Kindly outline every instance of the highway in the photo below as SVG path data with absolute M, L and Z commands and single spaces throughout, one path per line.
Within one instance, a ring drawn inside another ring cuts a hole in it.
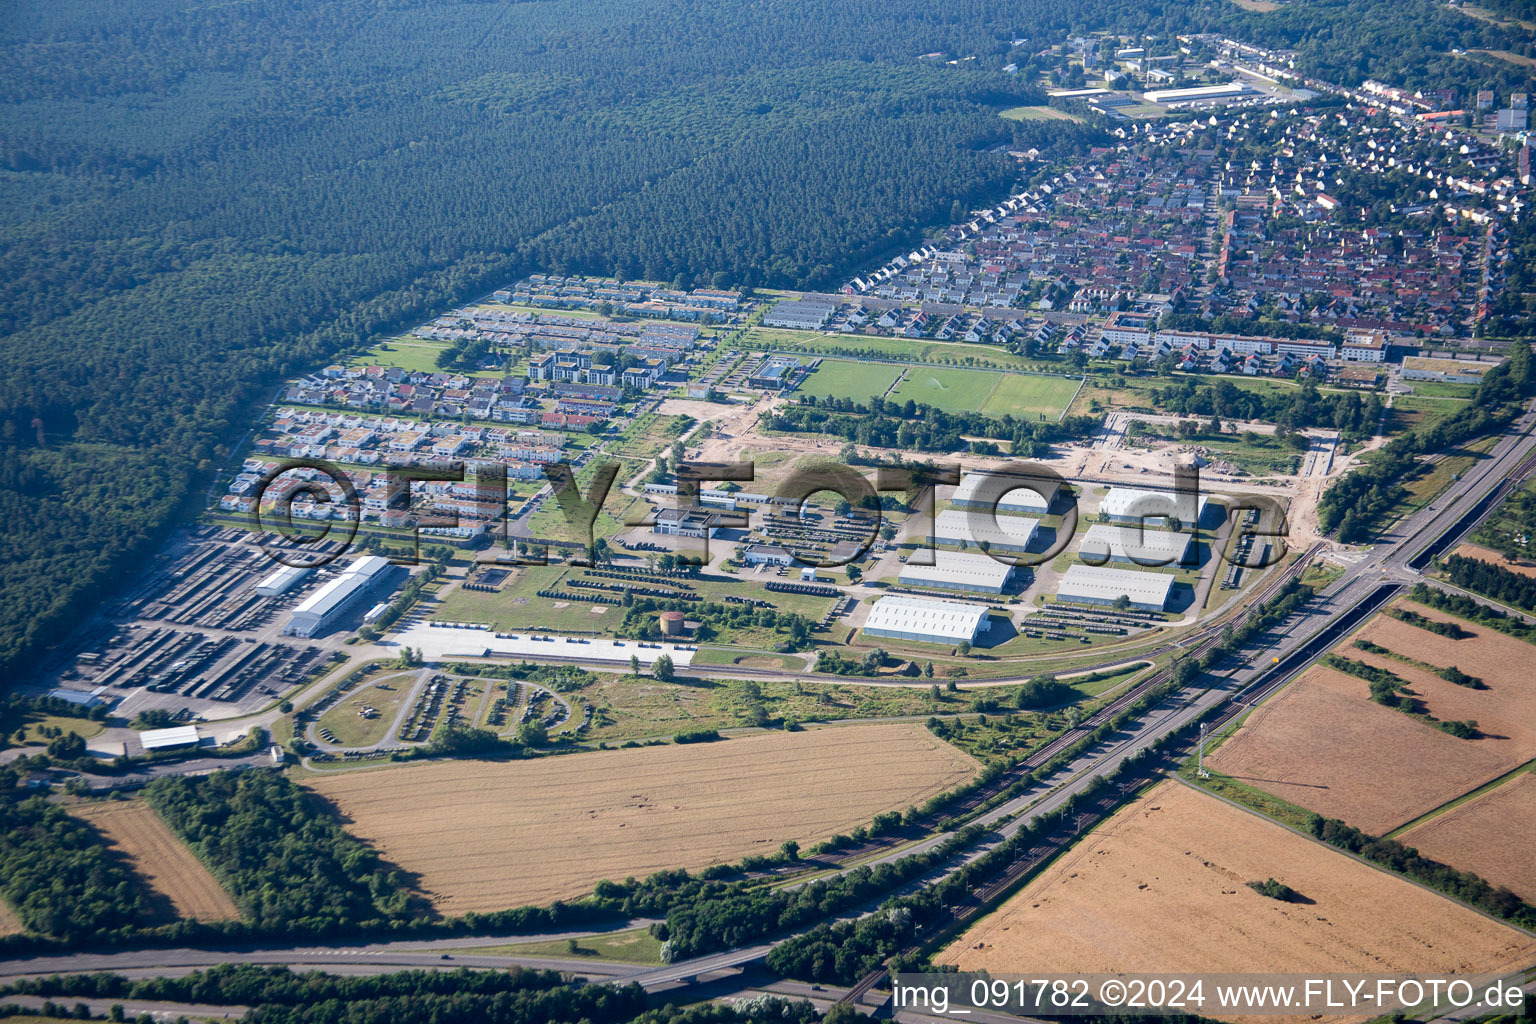
M 1119 767 L 1127 758 L 1225 704 L 1220 721 L 1235 716 L 1279 689 L 1352 625 L 1405 586 L 1421 580 L 1418 567 L 1468 534 L 1512 487 L 1536 468 L 1536 437 L 1530 433 L 1536 415 L 1528 410 L 1479 463 L 1430 504 L 1399 523 L 1388 537 L 1293 616 L 1263 636 L 1257 646 L 1164 701 L 1026 791 L 976 817 L 979 822 L 997 826 L 990 835 L 947 864 L 905 887 L 909 890 L 926 885 L 985 854 L 1040 815 L 1055 810 Z M 0 979 L 68 971 L 113 970 L 137 976 L 173 975 L 218 962 L 278 964 L 359 973 L 381 973 L 411 967 L 504 967 L 511 963 L 568 970 L 596 979 L 640 983 L 649 990 L 663 990 L 735 970 L 761 960 L 780 939 L 658 967 L 547 957 L 529 958 L 473 953 L 475 947 L 587 936 L 592 932 L 568 932 L 554 935 L 413 940 L 350 946 L 253 947 L 218 949 L 163 949 L 16 958 L 0 964 Z M 972 810 L 1056 756 L 1168 679 L 1166 670 L 1141 683 L 949 812 Z M 984 912 L 987 901 L 1009 890 L 1013 880 L 1056 851 L 1043 844 L 976 893 L 978 900 L 965 914 Z M 1219 628 L 1210 627 L 1187 636 L 1182 645 L 1196 658 L 1220 642 Z M 948 835 L 937 835 L 858 862 L 894 860 L 942 843 Z M 1263 597 L 1271 595 L 1310 561 L 1310 552 L 1264 585 Z M 884 976 L 878 970 L 838 997 L 855 1003 Z M 1110 810 L 1118 798 L 1109 793 L 1100 801 Z M 1092 813 L 1079 829 L 1102 816 Z

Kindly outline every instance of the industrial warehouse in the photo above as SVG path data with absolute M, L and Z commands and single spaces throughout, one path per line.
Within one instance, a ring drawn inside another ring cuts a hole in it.
M 300 566 L 285 566 L 275 570 L 262 579 L 256 586 L 255 591 L 258 596 L 270 598 L 281 596 L 290 590 L 311 573 L 313 569 Z
M 988 626 L 988 610 L 984 607 L 948 601 L 904 596 L 889 596 L 878 599 L 872 606 L 863 630 L 866 636 L 945 644 L 972 643 Z
M 947 510 L 936 516 L 934 536 L 938 545 L 951 545 L 961 547 L 978 547 L 989 552 L 1021 554 L 1027 551 L 1036 537 L 1039 524 L 1038 520 L 1019 516 L 998 514 L 994 517 L 980 510 L 965 511 Z
M 1203 521 L 1209 507 L 1208 497 L 1190 492 L 1161 491 L 1121 487 L 1113 487 L 1101 500 L 1098 511 L 1100 519 L 1118 523 L 1146 523 L 1150 525 L 1163 525 L 1170 515 L 1178 520 L 1180 528 L 1192 528 Z
M 316 636 L 335 624 L 342 614 L 381 583 L 390 567 L 389 560 L 380 556 L 362 556 L 351 562 L 341 575 L 322 586 L 296 607 L 285 630 L 285 634 L 307 638 Z
M 1011 514 L 1040 516 L 1046 514 L 1059 493 L 1060 483 L 1054 480 L 1010 474 L 969 473 L 962 478 L 951 500 L 951 504 L 956 508 L 992 509 L 1001 514 Z M 1001 492 L 996 489 L 1011 483 L 1013 488 Z M 989 493 L 996 500 L 986 500 Z M 1005 481 L 1001 485 L 993 481 Z
M 1090 565 L 1102 565 L 1107 562 L 1131 563 L 1144 566 L 1193 566 L 1192 552 L 1194 539 L 1193 534 L 1148 530 L 1132 525 L 1098 523 L 1091 526 L 1082 538 L 1079 549 L 1079 559 Z
M 1058 588 L 1057 596 L 1060 601 L 1092 604 L 1111 605 L 1123 597 L 1129 600 L 1131 608 L 1148 611 L 1163 611 L 1166 607 L 1175 578 L 1170 574 L 1108 568 L 1074 564 L 1068 568 Z
M 938 588 L 988 594 L 1002 594 L 1012 578 L 1014 567 L 985 554 L 974 554 L 938 548 L 928 553 L 922 552 L 914 553 L 913 558 L 932 556 L 933 565 L 906 564 L 899 573 L 899 582 L 904 586 L 921 589 Z

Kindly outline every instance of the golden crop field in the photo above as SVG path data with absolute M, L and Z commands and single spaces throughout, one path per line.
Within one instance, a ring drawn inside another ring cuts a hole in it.
M 1438 669 L 1454 666 L 1482 680 L 1483 689 L 1457 685 L 1418 665 L 1355 648 L 1352 637 L 1334 649 L 1342 656 L 1391 671 L 1407 682 L 1428 713 L 1442 720 L 1475 720 L 1483 736 L 1462 740 L 1407 715 L 1371 702 L 1366 680 L 1318 665 L 1252 714 L 1238 732 L 1209 758 L 1212 769 L 1328 817 L 1337 817 L 1377 835 L 1410 822 L 1536 757 L 1536 692 L 1526 668 L 1536 656 L 1536 646 L 1406 600 L 1396 605 L 1440 621 L 1454 621 L 1470 635 L 1454 640 L 1382 614 L 1372 619 L 1354 636 Z
M 1527 965 L 1536 953 L 1536 939 L 1391 874 L 1379 870 L 1186 785 L 1169 781 L 1129 804 L 936 958 L 965 970 L 1079 972 L 1247 972 L 1262 964 L 1265 971 L 1406 973 L 1498 971 Z M 1296 890 L 1307 902 L 1285 903 L 1261 895 L 1246 884 L 1272 877 Z
M 1494 885 L 1506 887 L 1528 901 L 1536 900 L 1536 852 L 1532 851 L 1531 823 L 1536 820 L 1536 773 L 1528 771 L 1399 835 L 1400 841 L 1419 850 L 1426 856 L 1462 870 L 1476 873 Z
M 3 902 L 0 902 L 0 938 L 12 935 L 21 934 L 25 930 L 20 920 L 12 909 Z
M 385 859 L 413 874 L 441 912 L 459 914 L 581 896 L 600 880 L 642 876 L 667 867 L 697 869 L 754 854 L 770 854 L 790 838 L 806 845 L 869 822 L 876 814 L 905 808 L 972 778 L 978 764 L 919 725 L 862 726 L 764 734 L 709 743 L 591 752 L 519 762 L 441 762 L 305 779 L 305 784 L 338 807 L 350 832 L 378 847 Z
M 1459 739 L 1398 711 L 1370 702 L 1367 681 L 1317 664 L 1251 714 L 1235 734 L 1206 759 L 1210 769 L 1322 815 L 1340 819 L 1378 836 L 1406 823 L 1508 771 L 1501 754 L 1479 741 Z M 1351 658 L 1362 652 L 1340 649 Z
M 169 912 L 164 916 L 207 921 L 229 920 L 238 917 L 237 908 L 227 893 L 192 852 L 166 825 L 148 804 L 139 800 L 84 804 L 70 808 L 70 812 L 103 833 L 110 845 L 127 859 L 130 867 L 144 882 L 153 904 L 157 903 Z

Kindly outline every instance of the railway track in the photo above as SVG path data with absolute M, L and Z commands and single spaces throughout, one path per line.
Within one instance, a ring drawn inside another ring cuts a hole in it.
M 1222 728 L 1274 694 L 1370 614 L 1404 590 L 1406 582 L 1386 580 L 1350 600 L 1351 591 L 1367 582 L 1366 571 L 1361 569 L 1334 588 L 1333 600 L 1347 600 L 1346 607 L 1323 627 L 1216 706 L 1210 725 Z M 1099 820 L 1119 801 L 1115 794 L 1106 794 L 1077 819 L 1075 829 L 1049 838 L 972 891 L 973 901 L 953 911 L 944 928 L 962 924 L 1008 891 L 1026 875 Z M 1531 450 L 1461 517 L 1449 526 L 1434 532 L 1430 540 L 1401 562 L 1412 572 L 1470 533 L 1497 509 L 1506 496 L 1536 470 L 1536 451 Z M 1039 767 L 1081 737 L 1172 676 L 1167 669 L 1143 682 L 1095 714 L 1092 718 L 1038 750 L 1021 767 Z M 1247 619 L 1311 561 L 1320 545 L 1315 545 L 1261 591 L 1242 618 Z M 884 963 L 859 979 L 838 1002 L 854 1004 L 889 975 Z M 1218 645 L 1221 626 L 1199 631 L 1184 640 L 1191 655 L 1201 657 Z M 1397 541 L 1410 551 L 1416 534 Z M 915 943 L 899 955 L 916 954 L 923 944 Z M 1434 530 L 1433 518 L 1418 531 Z

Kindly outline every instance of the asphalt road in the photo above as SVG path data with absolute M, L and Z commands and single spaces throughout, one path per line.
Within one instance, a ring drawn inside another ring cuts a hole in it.
M 1408 584 L 1421 578 L 1410 564 L 1423 549 L 1453 528 L 1459 536 L 1476 524 L 1461 522 L 1476 502 L 1527 469 L 1526 462 L 1536 455 L 1536 437 L 1529 433 L 1535 418 L 1529 411 L 1476 466 L 1427 507 L 1407 518 L 1370 554 L 1358 562 L 1279 629 L 1280 639 L 1248 655 L 1247 661 L 1181 691 L 1025 793 L 982 815 L 981 822 L 999 824 L 994 835 L 907 888 L 922 886 L 980 856 L 1038 816 L 1058 808 L 1133 755 L 1227 701 L 1268 695 L 1303 668 L 1308 658 L 1292 658 L 1349 611 L 1371 599 L 1384 584 Z M 383 973 L 404 968 L 506 967 L 514 958 L 466 952 L 475 947 L 587 936 L 592 932 L 569 932 L 547 935 L 417 940 L 355 945 L 213 949 L 163 949 L 21 958 L 0 962 L 0 979 L 60 972 L 111 970 L 144 976 L 183 973 L 197 967 L 226 962 L 286 964 L 299 968 L 323 967 L 348 973 Z M 597 979 L 638 982 L 650 989 L 665 989 L 703 978 L 716 978 L 762 959 L 775 943 L 764 943 L 654 968 L 605 962 L 543 957 L 515 959 L 518 964 L 567 970 Z M 881 854 L 877 860 L 893 860 L 941 843 L 943 835 Z

